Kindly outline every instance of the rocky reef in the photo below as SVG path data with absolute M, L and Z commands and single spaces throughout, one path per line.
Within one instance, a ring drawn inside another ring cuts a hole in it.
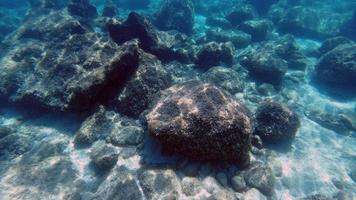
M 264 200 L 325 199 L 350 200 L 355 198 L 356 178 L 355 163 L 356 141 L 356 56 L 355 29 L 355 2 L 343 0 L 264 0 L 222 0 L 52 0 L 0 1 L 0 199 L 131 200 L 169 199 Z

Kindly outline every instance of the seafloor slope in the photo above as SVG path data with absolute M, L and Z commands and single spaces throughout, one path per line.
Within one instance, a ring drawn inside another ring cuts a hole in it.
M 321 199 L 352 200 L 356 198 L 356 5 L 356 1 L 302 0 L 226 0 L 222 1 L 182 0 L 92 0 L 50 0 L 0 1 L 0 199 L 56 199 L 82 200 L 189 199 L 302 200 Z

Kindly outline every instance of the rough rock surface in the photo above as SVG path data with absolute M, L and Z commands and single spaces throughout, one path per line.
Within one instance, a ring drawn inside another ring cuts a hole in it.
M 102 182 L 97 190 L 91 199 L 94 200 L 102 200 L 123 199 L 141 200 L 144 197 L 140 189 L 135 180 L 135 177 L 131 173 L 126 167 L 121 166 L 119 167 L 115 167 L 109 176 Z
M 269 101 L 262 104 L 258 109 L 256 113 L 256 124 L 255 128 L 254 133 L 260 137 L 264 143 L 269 144 L 276 144 L 289 143 L 293 140 L 300 125 L 299 117 L 293 112 L 288 108 L 286 106 L 275 102 Z
M 251 38 L 252 42 L 260 42 L 266 39 L 267 35 L 270 30 L 271 24 L 271 22 L 267 20 L 250 20 L 242 23 L 237 27 L 238 29 L 247 33 L 251 35 Z
M 250 146 L 250 138 L 251 126 L 249 117 L 246 109 L 226 92 L 214 86 L 196 81 L 192 81 L 175 85 L 163 91 L 159 101 L 147 116 L 148 127 L 150 135 L 160 141 L 164 148 L 168 151 L 181 154 L 195 160 L 229 160 L 236 161 L 243 165 L 248 162 L 249 158 L 248 153 Z
M 0 60 L 2 71 L 0 85 L 0 94 L 6 96 L 13 102 L 29 105 L 33 105 L 44 108 L 54 110 L 84 110 L 91 107 L 99 101 L 107 99 L 111 91 L 121 87 L 124 80 L 136 69 L 138 61 L 137 57 L 138 47 L 136 43 L 128 43 L 119 48 L 115 43 L 105 38 L 102 38 L 93 33 L 85 33 L 86 29 L 76 20 L 67 16 L 63 10 L 51 13 L 47 18 L 36 18 L 29 23 L 25 23 L 17 32 L 13 39 L 15 44 L 22 42 L 21 48 L 12 49 Z M 58 18 L 57 24 L 52 23 Z
M 355 85 L 356 85 L 356 43 L 350 43 L 348 44 L 338 46 L 321 57 L 319 61 L 315 67 L 315 80 L 320 84 L 327 87 L 332 88 L 334 87 L 340 89 L 344 89 L 354 95 L 356 91 Z
M 229 42 L 229 41 L 233 43 L 235 48 L 238 49 L 242 49 L 248 46 L 251 42 L 251 36 L 248 34 L 241 31 L 233 30 L 235 31 L 221 30 L 210 30 L 206 32 L 206 37 L 207 41 L 214 41 L 220 43 L 224 43 Z
M 168 30 L 176 30 L 182 32 L 182 33 L 191 34 L 193 30 L 194 22 L 194 9 L 193 4 L 191 0 L 164 0 L 161 7 L 157 13 L 156 12 L 155 24 L 159 29 L 167 31 Z
M 174 171 L 170 170 L 145 170 L 145 171 L 140 174 L 139 174 L 138 178 L 140 181 L 140 185 L 146 198 L 149 199 L 173 199 L 178 198 L 178 196 L 180 189 L 180 184 Z
M 257 189 L 267 196 L 271 196 L 274 192 L 275 178 L 271 169 L 271 168 L 260 163 L 253 163 L 244 173 L 244 177 L 247 184 L 248 185 Z
M 250 49 L 245 53 L 241 55 L 240 63 L 243 67 L 247 68 L 250 74 L 251 75 L 258 80 L 264 82 L 271 83 L 276 85 L 280 84 L 283 79 L 287 69 L 303 70 L 307 67 L 306 58 L 301 52 L 299 48 L 297 47 L 293 37 L 291 35 L 287 35 L 272 41 L 265 42 L 257 46 Z
M 118 152 L 114 146 L 107 144 L 103 141 L 98 141 L 93 144 L 92 149 L 91 147 L 90 157 L 94 163 L 97 167 L 104 170 L 113 167 L 116 163 L 117 162 L 119 153 Z
M 345 20 L 342 14 L 330 10 L 316 9 L 311 7 L 303 6 L 296 6 L 288 9 L 284 12 L 282 12 L 282 16 L 279 17 L 277 24 L 280 32 L 285 33 L 290 33 L 296 36 L 318 39 L 320 40 L 325 39 L 328 37 L 335 36 L 338 34 L 341 27 L 345 22 Z
M 211 42 L 206 44 L 201 48 L 197 54 L 197 60 L 195 64 L 200 68 L 203 69 L 209 69 L 210 67 L 217 66 L 224 64 L 230 67 L 233 63 L 233 58 L 234 46 L 229 42 L 225 43 L 221 43 Z
M 154 56 L 140 51 L 139 58 L 138 68 L 134 74 L 125 84 L 122 91 L 117 96 L 114 101 L 114 107 L 119 111 L 127 115 L 132 116 L 137 116 L 143 112 L 152 102 L 155 98 L 158 92 L 170 86 L 172 79 L 171 75 L 162 67 L 161 62 Z
M 202 75 L 202 79 L 207 82 L 209 82 L 224 89 L 232 94 L 235 94 L 239 92 L 242 92 L 244 88 L 244 82 L 238 72 L 230 68 L 220 67 L 212 67 L 206 72 Z

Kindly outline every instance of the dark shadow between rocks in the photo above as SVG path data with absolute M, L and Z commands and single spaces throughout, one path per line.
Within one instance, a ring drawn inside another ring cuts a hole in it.
M 356 100 L 356 86 L 336 85 L 331 86 L 329 85 L 325 85 L 318 82 L 317 80 L 313 79 L 310 82 L 320 93 L 330 97 L 335 100 L 343 102 L 353 101 Z

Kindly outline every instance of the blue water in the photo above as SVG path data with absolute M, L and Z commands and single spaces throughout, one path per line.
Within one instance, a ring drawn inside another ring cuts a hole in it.
M 319 199 L 356 200 L 356 0 L 194 0 L 180 1 L 159 21 L 158 17 L 168 0 L 0 0 L 0 200 L 55 199 L 239 199 L 254 200 L 274 199 L 278 200 Z M 229 93 L 251 111 L 251 122 L 263 101 L 272 99 L 285 105 L 299 116 L 300 125 L 289 147 L 281 150 L 282 144 L 250 149 L 251 162 L 261 162 L 270 168 L 275 180 L 272 195 L 264 194 L 261 189 L 248 185 L 241 191 L 235 191 L 231 182 L 233 176 L 245 173 L 238 164 L 198 161 L 193 161 L 182 156 L 165 152 L 158 142 L 151 138 L 144 118 L 157 102 L 160 92 L 172 85 L 183 83 L 191 79 L 214 83 Z M 92 144 L 81 146 L 74 141 L 79 130 L 98 132 L 97 140 L 103 140 L 119 154 L 115 164 L 107 170 L 96 166 L 91 155 L 94 150 Z M 138 37 L 141 55 L 148 54 L 148 60 L 138 61 L 130 54 L 124 69 L 110 70 L 122 66 L 113 61 L 121 56 L 123 43 Z M 211 41 L 219 43 L 227 42 L 233 46 L 230 57 L 214 52 L 198 62 L 200 50 Z M 257 62 L 265 64 L 266 71 L 254 74 L 253 67 L 244 65 L 243 58 L 261 54 Z M 97 112 L 98 105 L 104 105 L 109 126 L 99 122 L 87 125 L 89 117 Z M 136 28 L 127 31 L 129 22 L 125 21 L 133 12 L 147 18 Z M 276 78 L 271 81 L 265 76 L 274 76 L 269 67 L 287 66 L 280 81 Z M 342 52 L 324 66 L 327 70 L 318 77 L 318 68 L 323 59 L 338 51 Z M 189 195 L 184 191 L 186 177 L 194 177 L 197 190 Z M 143 182 L 141 173 L 151 171 L 164 173 L 161 177 Z M 327 39 L 341 37 L 343 42 L 330 42 L 333 47 L 326 52 L 320 52 Z M 214 79 L 207 75 L 215 67 L 227 69 Z M 287 36 L 293 37 L 293 45 L 285 47 L 277 42 Z M 138 128 L 143 136 L 129 135 L 127 127 Z M 117 132 L 124 144 L 116 145 L 110 139 Z M 113 16 L 101 16 L 109 6 L 115 11 Z M 296 61 L 295 54 L 301 57 L 302 63 L 293 68 L 291 62 Z M 278 61 L 266 64 L 266 60 L 277 53 Z M 125 177 L 116 170 L 126 167 L 130 173 Z M 124 24 L 124 28 L 112 30 L 111 24 Z M 223 34 L 218 37 L 208 36 L 210 31 Z M 149 43 L 152 35 L 157 36 L 152 45 L 144 46 Z M 170 76 L 169 84 L 165 84 L 165 76 Z M 233 90 L 238 83 L 243 89 Z M 260 21 L 267 25 L 255 27 Z M 311 115 L 311 111 L 317 111 L 320 115 Z M 229 18 L 236 10 L 237 16 Z M 179 8 L 179 2 L 186 2 Z M 274 51 L 280 47 L 279 54 Z M 119 196 L 127 193 L 129 197 Z M 236 20 L 242 20 L 236 26 Z

